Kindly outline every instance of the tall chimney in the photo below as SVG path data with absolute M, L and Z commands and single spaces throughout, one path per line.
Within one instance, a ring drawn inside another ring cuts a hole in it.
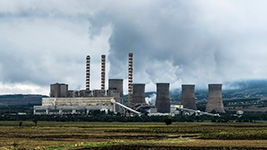
M 91 56 L 87 55 L 86 60 L 86 90 L 88 90 L 89 92 L 90 88 L 90 57 Z
M 130 107 L 132 102 L 133 88 L 133 84 L 132 86 L 133 80 L 133 53 L 129 53 L 129 58 L 128 62 L 129 60 L 128 64 L 129 62 L 128 71 L 128 104 Z
M 105 90 L 105 55 L 102 55 L 101 58 L 101 90 Z

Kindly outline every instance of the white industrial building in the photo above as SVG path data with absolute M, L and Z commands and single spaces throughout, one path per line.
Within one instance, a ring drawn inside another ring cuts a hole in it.
M 43 98 L 42 101 L 42 106 L 34 106 L 34 113 L 35 115 L 48 114 L 88 114 L 89 112 L 90 111 L 95 110 L 99 110 L 108 112 L 109 111 L 114 112 L 115 110 L 115 105 L 112 103 L 116 100 L 112 97 L 52 97 L 50 98 Z

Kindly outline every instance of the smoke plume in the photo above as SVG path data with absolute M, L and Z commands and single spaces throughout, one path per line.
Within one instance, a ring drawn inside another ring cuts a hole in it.
M 111 26 L 112 32 L 109 41 L 110 48 L 109 53 L 110 69 L 109 76 L 112 78 L 127 78 L 127 55 L 130 51 L 134 53 L 134 82 L 154 83 L 161 82 L 168 82 L 172 83 L 174 88 L 183 83 L 196 83 L 198 87 L 207 87 L 207 83 L 219 83 L 233 81 L 239 79 L 246 79 L 255 77 L 260 78 L 264 78 L 263 73 L 267 73 L 263 68 L 262 62 L 267 62 L 259 55 L 267 53 L 262 50 L 267 47 L 262 41 L 266 41 L 266 33 L 262 26 L 258 28 L 253 28 L 258 24 L 252 23 L 248 20 L 262 21 L 245 15 L 250 6 L 248 1 L 245 5 L 240 1 L 235 2 L 229 1 L 208 1 L 207 6 L 194 1 L 150 1 L 141 5 L 135 5 L 131 2 L 123 3 L 99 12 L 89 18 L 91 25 L 91 30 L 96 31 L 100 30 L 103 26 Z M 263 31 L 262 35 L 256 34 Z M 244 17 L 249 17 L 245 21 Z
M 145 100 L 147 104 L 151 105 L 155 105 L 156 99 L 156 94 L 154 93 L 150 95 L 148 96 L 150 97 L 145 97 Z

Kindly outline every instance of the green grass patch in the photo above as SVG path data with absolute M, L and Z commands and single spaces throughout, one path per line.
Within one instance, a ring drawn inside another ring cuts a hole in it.
M 156 140 L 151 140 L 133 141 L 115 142 L 100 142 L 96 143 L 94 142 L 90 142 L 83 144 L 85 143 L 79 143 L 72 145 L 61 146 L 53 147 L 48 147 L 44 149 L 50 150 L 54 150 L 75 149 L 83 148 L 96 147 L 105 147 L 117 145 L 131 145 L 142 144 L 157 143 L 162 143 L 177 142 L 181 142 L 188 141 L 188 139 L 184 138 L 174 138 L 176 139 L 172 139 Z

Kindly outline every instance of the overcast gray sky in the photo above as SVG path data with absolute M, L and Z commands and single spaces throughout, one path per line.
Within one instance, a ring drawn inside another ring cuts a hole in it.
M 71 0 L 0 0 L 0 94 L 15 93 L 39 93 L 49 95 L 49 84 L 59 82 L 68 83 L 70 89 L 83 89 L 85 85 L 85 58 L 88 53 L 91 57 L 91 89 L 100 89 L 100 55 L 107 54 L 107 78 L 124 78 L 125 94 L 127 90 L 127 59 L 129 51 L 134 53 L 134 82 L 147 84 L 146 91 L 152 91 L 156 89 L 155 82 L 170 82 L 172 89 L 179 88 L 182 83 L 195 83 L 197 87 L 206 88 L 208 83 L 221 83 L 239 80 L 256 79 L 266 79 L 267 71 L 267 11 L 266 7 L 267 2 L 263 0 L 254 1 L 250 0 L 157 0 L 139 0 L 131 1 L 119 0 L 92 1 L 79 0 L 75 1 Z

